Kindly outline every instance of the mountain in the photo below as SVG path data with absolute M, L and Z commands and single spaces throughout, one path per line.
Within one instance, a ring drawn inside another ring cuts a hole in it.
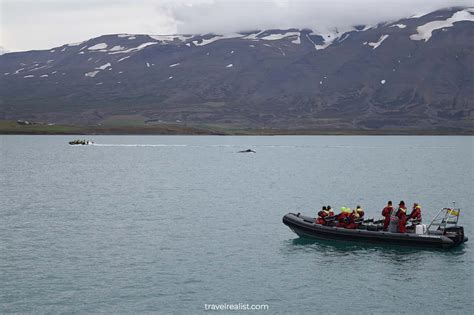
M 0 119 L 7 120 L 19 119 L 59 123 L 86 124 L 128 123 L 145 124 L 175 123 L 200 126 L 204 125 L 235 129 L 244 128 L 308 129 L 319 130 L 384 130 L 393 129 L 434 131 L 444 129 L 464 131 L 473 129 L 474 109 L 474 8 L 450 8 L 415 17 L 369 26 L 356 26 L 350 29 L 336 29 L 330 34 L 306 29 L 266 30 L 223 35 L 214 34 L 161 36 L 120 34 L 106 35 L 75 44 L 64 45 L 50 50 L 7 53 L 0 56 Z

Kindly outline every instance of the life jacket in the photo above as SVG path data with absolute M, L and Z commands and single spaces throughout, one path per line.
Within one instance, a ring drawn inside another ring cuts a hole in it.
M 322 210 L 318 212 L 318 216 L 323 218 L 324 217 L 331 215 L 329 214 L 331 213 L 327 210 Z
M 396 215 L 399 219 L 405 219 L 406 221 L 406 213 L 407 209 L 402 207 L 401 207 L 397 210 Z

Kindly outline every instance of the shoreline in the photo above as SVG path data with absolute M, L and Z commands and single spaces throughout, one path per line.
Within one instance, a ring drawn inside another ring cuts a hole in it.
M 292 135 L 299 136 L 309 135 L 322 136 L 324 135 L 331 136 L 339 135 L 344 136 L 361 136 L 365 135 L 386 136 L 474 136 L 474 130 L 447 128 L 433 129 L 429 130 L 423 129 L 362 129 L 311 129 L 307 128 L 295 129 L 244 129 L 220 128 L 208 126 L 169 124 L 141 126 L 134 125 L 130 126 L 124 125 L 55 125 L 36 123 L 25 125 L 19 124 L 14 121 L 0 121 L 0 135 L 88 135 L 92 136 L 101 135 L 208 135 L 231 136 L 288 136 Z

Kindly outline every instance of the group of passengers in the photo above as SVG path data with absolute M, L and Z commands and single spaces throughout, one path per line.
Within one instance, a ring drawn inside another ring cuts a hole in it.
M 326 206 L 323 206 L 322 210 L 318 212 L 318 217 L 316 220 L 316 224 L 327 225 L 328 222 L 337 221 L 336 227 L 343 227 L 349 229 L 356 229 L 359 225 L 364 216 L 364 210 L 359 205 L 353 210 L 347 207 L 342 207 L 340 212 L 336 217 L 333 210 L 330 205 Z
M 337 222 L 335 227 L 342 227 L 348 229 L 357 229 L 363 221 L 363 218 L 365 213 L 359 204 L 355 209 L 353 209 L 346 207 L 342 207 L 340 213 L 336 215 L 330 205 L 326 206 L 323 206 L 321 211 L 318 212 L 318 216 L 315 223 L 323 225 L 328 225 L 332 222 Z M 383 222 L 383 230 L 387 231 L 391 218 L 396 216 L 398 219 L 398 230 L 401 234 L 406 232 L 406 222 L 411 219 L 413 225 L 421 223 L 421 207 L 418 203 L 414 203 L 411 213 L 407 216 L 407 210 L 404 201 L 400 201 L 398 208 L 396 212 L 392 204 L 392 201 L 388 201 L 387 206 L 382 210 Z
M 384 219 L 383 227 L 384 231 L 387 231 L 391 218 L 395 216 L 398 218 L 398 232 L 402 233 L 406 233 L 406 224 L 408 220 L 412 219 L 412 225 L 420 224 L 422 221 L 421 211 L 421 207 L 418 203 L 414 203 L 412 209 L 411 213 L 407 216 L 407 208 L 404 201 L 400 201 L 396 213 L 391 201 L 388 201 L 387 205 L 382 211 L 382 215 Z

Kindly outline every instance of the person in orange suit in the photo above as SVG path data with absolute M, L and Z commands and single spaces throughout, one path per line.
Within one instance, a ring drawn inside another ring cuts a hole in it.
M 344 227 L 347 229 L 354 229 L 358 228 L 359 224 L 355 222 L 357 221 L 356 220 L 360 218 L 360 215 L 356 208 L 350 214 L 348 217 L 348 222 L 346 226 Z
M 323 206 L 321 211 L 318 212 L 318 217 L 315 223 L 318 224 L 325 225 L 326 223 L 325 217 L 329 216 L 330 214 L 330 212 L 328 211 L 326 206 Z
M 333 217 L 334 215 L 334 210 L 333 212 L 331 206 L 323 207 L 323 208 L 324 209 L 318 212 L 318 217 L 316 220 L 316 224 L 320 224 L 325 225 L 327 224 L 326 219 L 328 217 Z
M 414 203 L 412 210 L 409 216 L 408 215 L 408 219 L 412 219 L 413 221 L 417 221 L 420 223 L 422 222 L 421 207 L 418 203 Z
M 400 201 L 398 210 L 397 211 L 396 215 L 399 219 L 398 226 L 398 232 L 401 233 L 406 233 L 406 227 L 407 217 L 406 212 L 407 210 L 404 201 Z
M 384 216 L 384 220 L 383 229 L 385 231 L 387 231 L 389 223 L 390 223 L 390 217 L 394 209 L 392 205 L 392 201 L 388 201 L 387 205 L 382 211 L 382 216 Z
M 337 227 L 345 227 L 347 226 L 349 221 L 349 217 L 351 214 L 351 210 L 350 208 L 342 207 L 341 209 L 341 213 L 338 214 L 336 218 L 338 222 L 336 226 Z

